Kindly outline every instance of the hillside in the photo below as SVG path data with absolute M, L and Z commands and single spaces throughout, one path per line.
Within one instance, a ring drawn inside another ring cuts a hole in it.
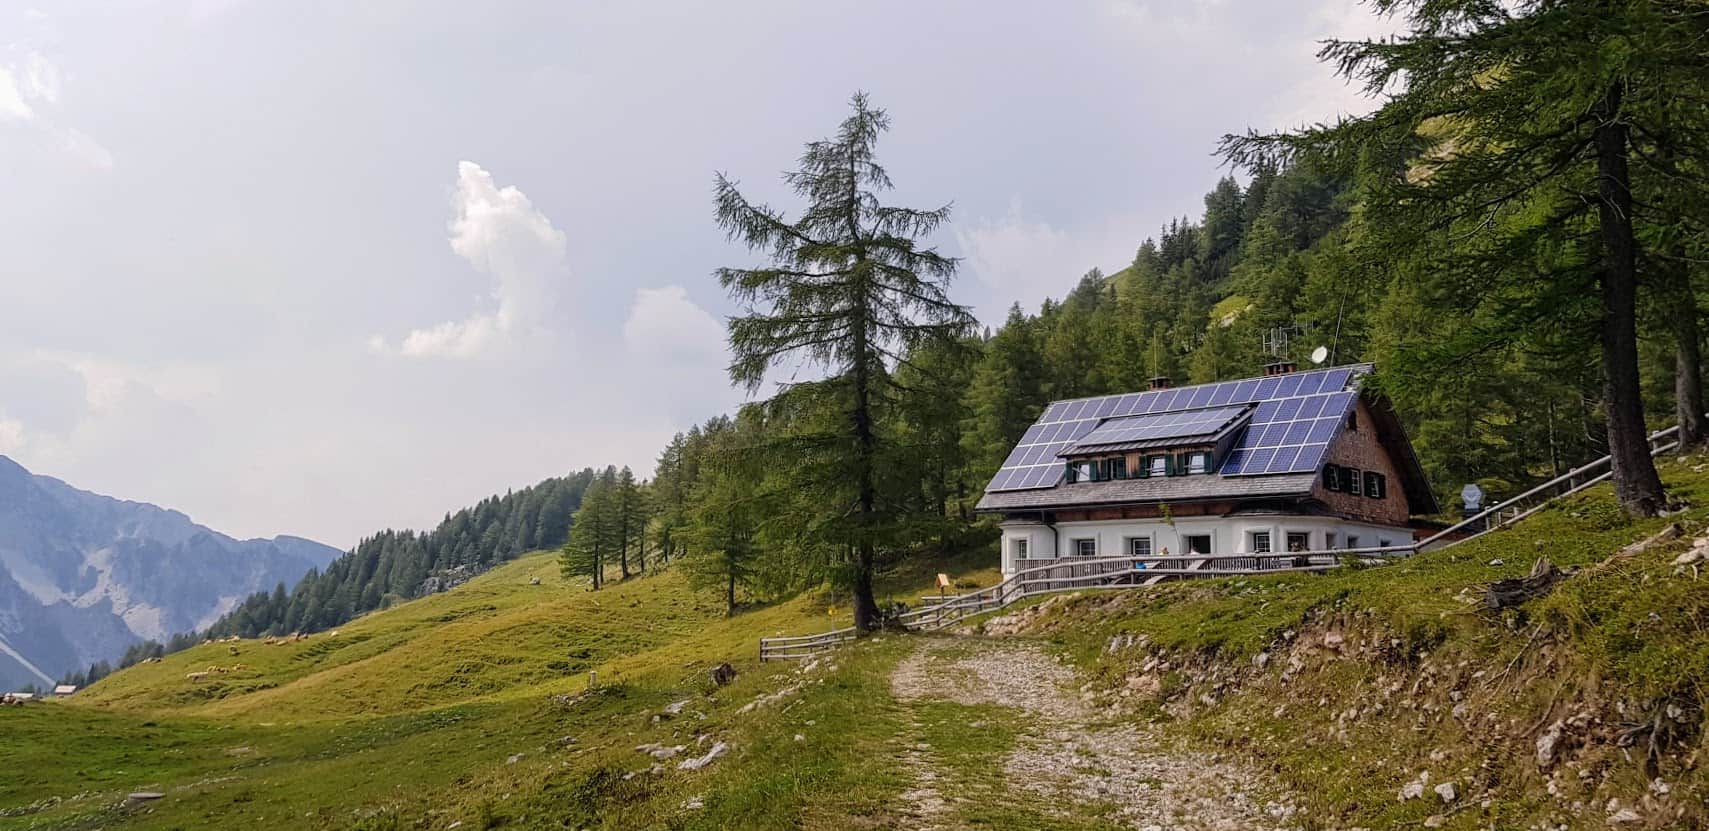
M 0 690 L 50 682 L 21 664 L 20 657 L 54 679 L 99 661 L 116 661 L 129 645 L 144 639 L 163 641 L 173 634 L 206 626 L 252 592 L 295 583 L 311 570 L 322 567 L 341 554 L 336 548 L 296 537 L 238 540 L 197 524 L 184 514 L 145 503 L 122 500 L 80 490 L 56 479 L 33 474 L 0 455 Z
M 564 584 L 554 557 L 530 554 L 451 591 L 364 616 L 334 631 L 271 645 L 260 639 L 210 643 L 114 674 L 75 699 L 0 710 L 1 749 L 0 828 L 160 828 L 289 823 L 312 828 L 587 827 L 619 828 L 1108 827 L 1169 815 L 1262 818 L 1266 827 L 1608 827 L 1683 827 L 1703 820 L 1702 721 L 1709 684 L 1709 595 L 1692 570 L 1672 563 L 1709 524 L 1709 458 L 1663 466 L 1671 487 L 1694 507 L 1667 519 L 1627 521 L 1603 487 L 1476 542 L 1380 569 L 1183 583 L 1148 590 L 1056 598 L 979 623 L 989 637 L 878 636 L 805 666 L 756 661 L 754 638 L 831 626 L 848 614 L 835 598 L 815 594 L 725 619 L 715 597 L 695 594 L 670 570 L 591 592 Z M 1499 615 L 1479 611 L 1483 584 L 1526 572 L 1537 555 L 1581 570 L 1547 597 Z M 893 597 L 912 597 L 940 570 L 989 583 L 995 575 L 971 562 L 921 562 L 885 581 Z M 714 687 L 706 670 L 728 659 L 740 673 L 730 687 Z M 133 791 L 160 790 L 166 797 L 134 808 L 114 807 Z M 722 743 L 728 752 L 696 770 L 676 766 Z M 1680 535 L 1627 551 L 1677 522 Z M 1456 791 L 1446 802 L 1433 789 L 1447 781 Z

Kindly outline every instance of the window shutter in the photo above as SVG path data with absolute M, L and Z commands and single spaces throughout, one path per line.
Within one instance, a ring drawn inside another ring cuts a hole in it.
M 1068 462 L 1066 465 L 1066 482 L 1072 484 L 1077 482 L 1077 474 L 1076 465 L 1072 462 Z

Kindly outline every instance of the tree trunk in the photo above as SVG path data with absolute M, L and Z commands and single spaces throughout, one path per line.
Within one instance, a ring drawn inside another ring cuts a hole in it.
M 728 569 L 726 589 L 726 617 L 734 617 L 736 613 L 736 587 L 737 579 L 736 570 L 733 564 Z
M 1598 204 L 1603 261 L 1600 277 L 1603 319 L 1601 333 L 1603 382 L 1609 449 L 1616 495 L 1628 513 L 1638 516 L 1655 516 L 1665 507 L 1665 495 L 1650 452 L 1641 399 L 1636 331 L 1636 243 L 1632 223 L 1632 198 L 1628 165 L 1629 126 L 1620 120 L 1622 90 L 1617 83 L 1609 87 L 1600 109 L 1601 122 L 1594 135 L 1598 164 L 1599 196 Z
M 869 343 L 867 336 L 867 298 L 862 288 L 858 311 L 853 322 L 855 337 L 853 380 L 854 405 L 851 414 L 857 445 L 857 472 L 858 528 L 855 547 L 856 568 L 853 583 L 854 624 L 858 632 L 870 632 L 880 625 L 880 616 L 874 593 L 873 580 L 876 553 L 873 538 L 873 525 L 876 500 L 874 474 L 875 437 L 871 420 Z
M 628 557 L 630 538 L 629 518 L 627 514 L 627 505 L 620 503 L 619 510 L 622 514 L 618 530 L 619 540 L 620 570 L 621 580 L 628 580 L 631 576 Z
M 1702 380 L 1701 339 L 1695 293 L 1691 284 L 1689 271 L 1683 260 L 1684 252 L 1676 249 L 1676 289 L 1670 311 L 1671 322 L 1676 340 L 1675 386 L 1676 422 L 1679 426 L 1678 441 L 1681 455 L 1699 449 L 1709 438 L 1705 415 L 1706 408 Z

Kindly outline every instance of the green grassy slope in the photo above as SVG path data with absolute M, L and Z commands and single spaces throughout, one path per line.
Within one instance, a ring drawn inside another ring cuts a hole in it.
M 0 710 L 0 829 L 274 827 L 387 829 L 512 827 L 845 829 L 905 826 L 909 775 L 896 761 L 911 742 L 941 745 L 950 764 L 999 764 L 1001 734 L 972 730 L 962 715 L 901 707 L 891 696 L 886 674 L 913 644 L 891 635 L 839 650 L 809 672 L 790 662 L 758 663 L 755 639 L 837 626 L 836 599 L 813 594 L 730 618 L 671 571 L 589 592 L 561 580 L 553 557 L 539 553 L 508 564 L 452 591 L 373 614 L 301 641 L 211 643 L 115 674 L 71 700 Z M 1658 828 L 1704 821 L 1704 702 L 1709 699 L 1709 582 L 1671 562 L 1709 523 L 1709 458 L 1668 463 L 1663 476 L 1690 508 L 1673 518 L 1628 521 L 1603 487 L 1510 530 L 1383 568 L 1185 583 L 1056 600 L 1007 617 L 1029 619 L 1020 636 L 1048 639 L 1090 673 L 1094 692 L 1128 713 L 1253 760 L 1299 797 L 1306 816 L 1326 827 L 1417 825 L 1436 815 L 1446 827 L 1606 827 L 1609 799 Z M 1583 569 L 1548 597 L 1497 615 L 1481 611 L 1481 588 L 1494 578 L 1523 574 L 1537 555 Z M 886 578 L 886 590 L 905 600 L 925 591 L 937 570 L 992 583 L 992 558 L 920 563 Z M 1424 771 L 1459 788 L 1456 804 L 1396 796 Z M 1685 536 L 1610 561 L 1611 554 L 1676 522 Z M 1546 765 L 1535 761 L 1536 741 L 1559 721 L 1559 753 Z M 705 670 L 727 659 L 741 671 L 734 685 L 714 688 Z M 730 753 L 698 771 L 675 765 L 722 742 Z M 634 748 L 653 742 L 685 749 L 659 764 Z M 126 793 L 161 790 L 161 801 L 125 808 Z
M 1603 827 L 1622 809 L 1641 817 L 1625 827 L 1681 827 L 1709 821 L 1705 703 L 1709 701 L 1709 578 L 1673 561 L 1709 530 L 1709 457 L 1665 462 L 1661 471 L 1673 495 L 1689 506 L 1674 516 L 1632 521 L 1619 510 L 1607 485 L 1558 504 L 1512 528 L 1382 568 L 1172 584 L 1152 591 L 1079 597 L 1029 609 L 1023 634 L 1051 639 L 1096 677 L 1106 697 L 1268 766 L 1303 797 L 1311 813 L 1328 827 L 1416 825 L 1436 815 L 1446 828 Z M 1578 572 L 1545 597 L 1496 614 L 1483 609 L 1484 588 L 1495 579 L 1525 575 L 1540 556 Z M 1459 798 L 1446 806 L 1427 786 L 1423 798 L 1400 799 L 1400 790 L 1428 770 L 1433 785 L 1455 780 Z M 1546 764 L 1537 760 L 1537 742 L 1554 730 L 1559 749 Z M 1678 524 L 1678 535 L 1640 551 L 1623 551 Z
M 811 827 L 828 805 L 837 819 L 883 811 L 902 784 L 878 770 L 878 742 L 892 737 L 897 727 L 862 704 L 883 698 L 883 666 L 895 659 L 895 647 L 866 647 L 833 676 L 788 696 L 796 714 L 818 713 L 816 730 L 770 718 L 771 706 L 738 715 L 741 705 L 799 681 L 794 664 L 757 662 L 756 638 L 832 627 L 833 598 L 814 594 L 726 619 L 714 598 L 696 595 L 673 571 L 618 584 L 596 594 L 564 584 L 553 557 L 538 553 L 507 564 L 454 590 L 360 618 L 334 632 L 273 644 L 260 640 L 210 643 L 117 673 L 72 699 L 0 712 L 0 828 L 184 828 L 254 824 L 259 827 L 366 828 L 568 824 L 596 827 L 724 827 L 732 814 L 765 803 L 770 819 L 753 827 Z M 646 773 L 653 760 L 633 747 L 650 742 L 689 745 L 679 758 L 701 751 L 700 735 L 737 749 L 703 771 Z M 975 568 L 973 558 L 888 575 L 886 589 L 903 599 L 921 592 L 940 567 L 990 583 L 995 570 Z M 713 688 L 705 670 L 727 660 L 741 673 L 729 688 Z M 166 798 L 135 808 L 118 807 L 128 792 L 163 791 Z M 688 715 L 662 717 L 661 707 L 684 699 Z M 694 797 L 702 807 L 685 813 L 680 804 Z M 803 729 L 816 741 L 793 741 Z

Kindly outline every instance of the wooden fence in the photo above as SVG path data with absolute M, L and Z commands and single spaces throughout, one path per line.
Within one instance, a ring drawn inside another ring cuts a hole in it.
M 1519 522 L 1555 500 L 1583 491 L 1612 477 L 1611 457 L 1604 456 L 1486 509 L 1419 541 L 1388 547 L 1299 552 L 1196 554 L 1161 556 L 1097 558 L 1063 557 L 1024 567 L 993 587 L 943 598 L 922 598 L 922 606 L 898 615 L 895 622 L 912 631 L 934 631 L 979 614 L 1004 608 L 1023 599 L 1058 592 L 1125 589 L 1177 579 L 1324 571 L 1346 564 L 1380 564 L 1427 550 L 1448 547 Z M 814 635 L 762 638 L 759 645 L 761 660 L 805 658 L 858 636 L 853 626 Z M 1677 447 L 1677 426 L 1649 435 L 1651 455 L 1659 455 Z

